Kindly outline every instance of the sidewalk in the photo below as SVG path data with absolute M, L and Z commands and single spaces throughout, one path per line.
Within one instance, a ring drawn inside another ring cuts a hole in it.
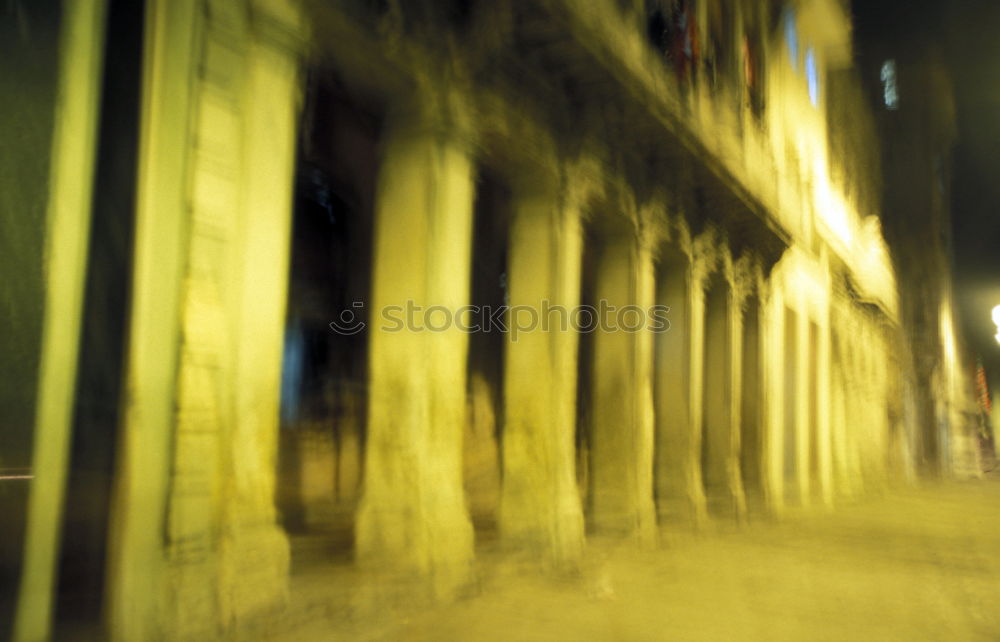
M 727 534 L 667 537 L 660 549 L 645 551 L 601 541 L 590 544 L 586 565 L 579 577 L 555 579 L 517 570 L 501 556 L 485 552 L 480 565 L 481 584 L 478 595 L 447 606 L 359 615 L 350 605 L 358 577 L 344 567 L 311 568 L 293 581 L 293 599 L 280 640 L 733 640 L 998 640 L 1000 631 L 1000 479 L 946 484 L 874 498 L 831 512 L 797 514 L 780 523 L 757 523 Z

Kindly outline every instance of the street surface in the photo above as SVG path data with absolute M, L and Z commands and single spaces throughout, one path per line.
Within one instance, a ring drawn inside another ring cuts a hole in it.
M 477 594 L 450 605 L 422 608 L 415 604 L 379 609 L 359 607 L 358 577 L 343 565 L 311 565 L 294 576 L 292 602 L 277 640 L 661 640 L 1000 640 L 1000 478 L 981 481 L 939 484 L 869 496 L 831 512 L 801 511 L 776 524 L 758 520 L 739 529 L 719 526 L 705 534 L 665 534 L 661 547 L 650 550 L 604 541 L 591 542 L 583 570 L 569 577 L 553 577 L 526 570 L 486 546 L 480 557 L 480 580 Z

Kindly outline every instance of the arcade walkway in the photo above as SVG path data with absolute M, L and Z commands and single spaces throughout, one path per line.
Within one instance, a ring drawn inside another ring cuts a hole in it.
M 784 523 L 752 523 L 740 531 L 666 537 L 661 550 L 641 552 L 597 540 L 590 543 L 586 566 L 578 577 L 540 579 L 538 575 L 519 571 L 500 555 L 482 554 L 480 594 L 450 606 L 423 610 L 403 605 L 392 612 L 365 612 L 363 592 L 345 590 L 358 580 L 336 570 L 312 570 L 293 579 L 293 605 L 276 640 L 738 640 L 1000 640 L 1000 478 L 887 493 L 827 514 L 790 515 Z

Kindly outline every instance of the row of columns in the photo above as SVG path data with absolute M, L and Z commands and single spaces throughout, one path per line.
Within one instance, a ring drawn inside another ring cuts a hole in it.
M 832 505 L 838 496 L 854 497 L 865 487 L 882 487 L 891 474 L 905 471 L 905 455 L 899 452 L 905 429 L 905 392 L 901 383 L 897 383 L 891 366 L 898 354 L 891 340 L 897 329 L 881 310 L 856 300 L 844 286 L 835 290 L 828 271 L 795 251 L 791 251 L 772 273 L 771 296 L 762 316 L 767 336 L 764 375 L 771 378 L 766 387 L 769 396 L 763 445 L 765 451 L 764 494 L 769 509 L 778 513 L 787 505 Z
M 358 561 L 369 568 L 429 576 L 438 596 L 454 593 L 467 578 L 473 555 L 473 532 L 462 494 L 461 461 L 468 336 L 454 327 L 439 333 L 401 329 L 381 318 L 380 310 L 412 301 L 425 308 L 444 305 L 455 316 L 468 303 L 474 196 L 474 172 L 469 139 L 453 135 L 461 129 L 427 126 L 401 117 L 386 128 L 383 163 L 377 185 L 370 363 L 370 395 L 364 487 L 356 528 Z M 635 305 L 645 313 L 658 303 L 674 304 L 668 333 L 598 328 L 593 334 L 588 405 L 591 409 L 589 517 L 595 530 L 655 541 L 658 521 L 679 519 L 702 524 L 707 516 L 706 487 L 721 513 L 741 518 L 746 512 L 741 464 L 743 314 L 744 292 L 729 285 L 735 277 L 732 261 L 715 258 L 713 236 L 674 238 L 684 250 L 669 260 L 658 258 L 656 234 L 623 217 L 597 242 L 593 297 L 619 309 Z M 503 379 L 502 487 L 498 520 L 502 540 L 511 546 L 539 551 L 555 566 L 572 565 L 581 555 L 585 533 L 584 510 L 576 480 L 575 442 L 580 332 L 538 327 L 506 340 Z M 567 176 L 553 174 L 513 183 L 508 260 L 509 304 L 542 310 L 545 302 L 572 310 L 580 304 L 584 248 L 582 212 L 586 202 L 567 187 Z M 707 302 L 703 287 L 713 273 L 720 282 Z M 462 107 L 446 98 L 439 113 L 453 114 Z
M 232 27 L 247 51 L 232 61 L 229 29 L 205 29 L 202 4 L 156 1 L 150 7 L 137 220 L 127 384 L 109 549 L 107 622 L 116 639 L 153 639 L 165 627 L 201 635 L 272 609 L 286 598 L 289 553 L 273 505 L 279 385 L 298 88 L 296 45 L 282 40 L 301 26 L 280 1 L 256 0 L 251 24 Z M 364 489 L 356 524 L 357 561 L 368 568 L 432 578 L 435 596 L 452 596 L 470 578 L 474 539 L 462 486 L 462 437 L 466 419 L 468 335 L 455 326 L 440 332 L 399 331 L 380 312 L 394 306 L 442 306 L 455 315 L 469 302 L 475 182 L 473 129 L 458 95 L 425 87 L 389 117 L 377 187 Z M 712 511 L 742 518 L 746 511 L 745 486 L 764 480 L 761 395 L 743 394 L 762 373 L 759 338 L 745 326 L 746 264 L 727 259 L 710 233 L 692 239 L 680 225 L 664 236 L 626 206 L 624 216 L 597 243 L 594 297 L 620 308 L 672 304 L 669 333 L 598 330 L 592 335 L 591 399 L 589 514 L 594 528 L 652 541 L 659 523 L 703 523 Z M 500 532 L 505 543 L 541 552 L 555 566 L 573 566 L 584 548 L 585 512 L 575 477 L 580 334 L 534 328 L 505 343 Z M 585 191 L 570 189 L 565 175 L 533 172 L 532 180 L 515 182 L 508 259 L 511 306 L 576 308 L 581 299 Z M 33 495 L 28 566 L 17 627 L 19 639 L 44 638 L 49 624 L 60 477 L 40 478 Z M 39 421 L 67 425 L 68 379 L 43 377 Z M 65 429 L 38 455 L 40 476 L 64 469 Z M 54 343 L 42 372 L 57 372 L 63 350 L 55 331 L 45 330 Z M 72 14 L 82 33 L 98 33 L 98 11 Z M 191 586 L 204 583 L 197 615 L 177 624 L 176 613 L 190 614 Z M 191 46 L 191 33 L 216 33 L 203 51 Z M 197 152 L 177 143 L 179 132 L 197 139 Z M 79 308 L 79 286 L 68 305 Z M 668 235 L 673 253 L 660 248 Z M 793 421 L 805 424 L 797 405 Z M 797 371 L 806 372 L 799 349 Z

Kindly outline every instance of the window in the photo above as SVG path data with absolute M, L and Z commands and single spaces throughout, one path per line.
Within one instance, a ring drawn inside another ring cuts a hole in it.
M 810 47 L 806 52 L 805 63 L 805 67 L 810 101 L 814 106 L 818 106 L 820 89 L 819 82 L 819 76 L 814 49 Z
M 896 70 L 896 65 L 895 61 L 890 59 L 883 63 L 880 76 L 883 84 L 884 96 L 884 103 L 888 110 L 898 110 L 899 95 L 898 97 Z
M 798 71 L 799 47 L 798 34 L 796 20 L 794 12 L 790 10 L 785 13 L 784 22 L 784 27 L 785 39 L 787 44 L 793 70 Z

